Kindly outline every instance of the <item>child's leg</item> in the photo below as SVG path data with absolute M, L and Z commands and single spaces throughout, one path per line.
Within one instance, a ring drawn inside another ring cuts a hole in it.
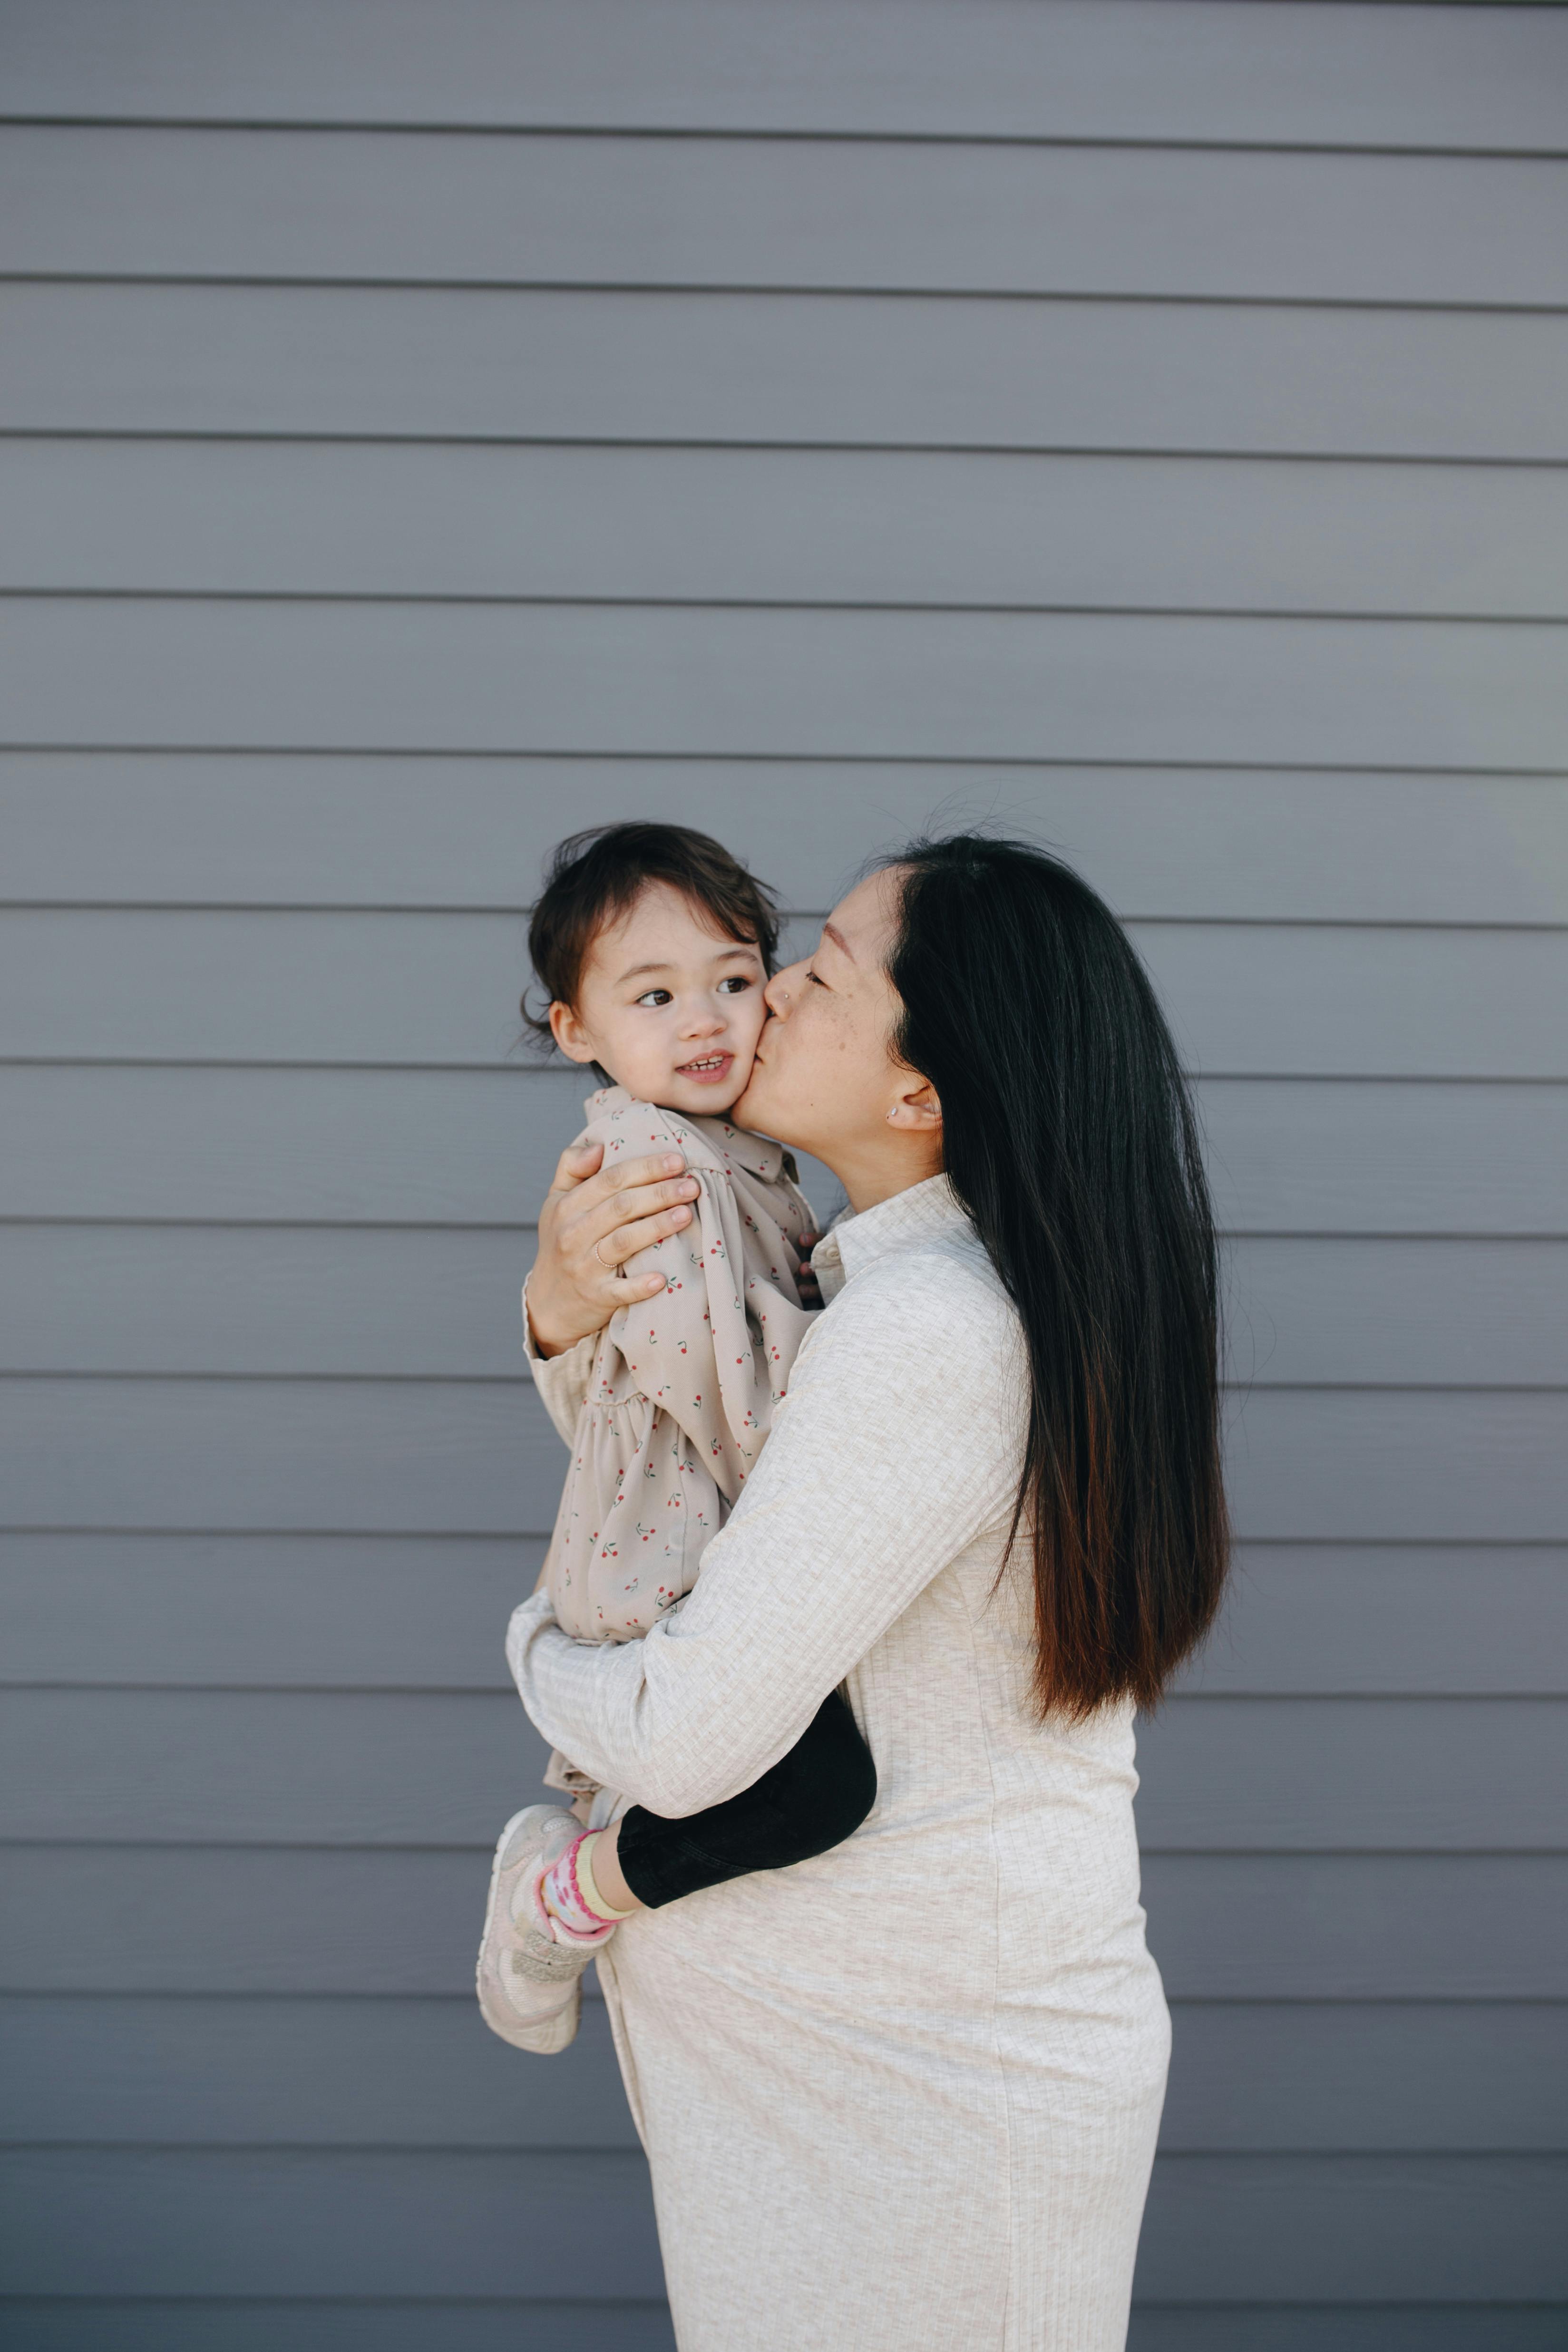
M 842 1843 L 864 1822 L 875 1801 L 877 1782 L 874 1762 L 847 1703 L 837 1690 L 829 1696 L 795 1748 L 742 1793 L 692 1817 L 668 1821 L 636 1805 L 596 1840 L 593 1852 L 594 1877 L 609 1906 L 658 1907 L 709 1885 L 811 1858 Z

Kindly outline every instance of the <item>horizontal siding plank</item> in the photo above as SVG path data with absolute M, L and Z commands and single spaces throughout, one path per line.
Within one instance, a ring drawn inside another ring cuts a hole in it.
M 1342 1240 L 1242 1240 L 1231 1244 L 1226 1279 L 1230 1376 L 1240 1383 L 1340 1382 L 1568 1383 L 1568 1247 L 1553 1243 Z
M 1568 1998 L 1568 1863 L 1555 1855 L 1492 1853 L 1460 1856 L 1381 1853 L 1366 1854 L 1144 1854 L 1142 1885 L 1150 1942 L 1172 1999 L 1375 2000 L 1553 1999 Z
M 485 1695 L 20 1690 L 8 1695 L 4 1744 L 12 1767 L 0 1804 L 0 1835 L 7 1838 L 388 1845 L 488 1842 L 542 1770 L 545 1752 L 514 1697 Z M 1565 1844 L 1559 1793 L 1568 1764 L 1568 1705 L 1553 1700 L 1306 1700 L 1178 1698 L 1141 1735 L 1139 1819 L 1146 1851 L 1557 1850 Z M 879 1835 L 875 1813 L 861 1836 Z
M 1568 2187 L 1568 2159 L 1561 2158 L 1173 2157 L 1157 2158 L 1140 2242 L 1134 2293 L 1151 2300 L 1237 2302 L 1422 2299 L 1436 2301 L 1568 2301 L 1568 2252 L 1559 2223 Z
M 72 2295 L 56 2300 L 8 2298 L 3 2305 L 9 2352 L 86 2352 L 108 2340 L 118 2352 L 276 2352 L 280 2334 L 286 2334 L 291 2352 L 427 2352 L 437 2342 L 443 2352 L 489 2352 L 500 2328 L 534 2333 L 539 2343 L 570 2341 L 575 2352 L 676 2352 L 671 2323 L 664 2302 L 586 2303 L 579 2300 L 440 2301 L 394 2302 L 369 2297 L 351 2302 L 291 2298 L 139 2298 L 131 2302 Z M 1536 2352 L 1536 2339 L 1494 2338 L 1487 2336 L 1481 2352 Z
M 26 439 L 0 443 L 0 586 L 19 590 L 563 597 L 1563 617 L 1568 611 L 1568 472 L 1550 468 L 855 450 Z
M 560 1444 L 526 1376 L 512 1381 L 181 1380 L 153 1377 L 7 1379 L 4 1407 L 14 1460 L 5 1508 L 13 1528 L 546 1534 L 553 1524 L 561 1475 Z M 1568 1538 L 1568 1392 L 1259 1389 L 1229 1405 L 1226 1471 L 1237 1531 L 1243 1539 L 1554 1543 Z
M 489 1843 L 459 1852 L 242 1848 L 225 1842 L 210 1846 L 17 1845 L 0 1849 L 6 1900 L 0 1909 L 0 1987 L 36 1992 L 405 1996 L 443 1995 L 471 2002 L 474 1952 L 489 1862 Z M 1172 1999 L 1226 2000 L 1562 2000 L 1568 1998 L 1568 1856 L 1531 1854 L 1152 1854 L 1144 1855 L 1143 1889 L 1151 1944 Z
M 1556 1204 L 1559 1195 L 1568 1202 L 1568 1151 L 1559 1156 L 1558 1121 L 1568 1102 L 1550 1087 L 1296 1085 L 1208 1080 L 1196 1088 L 1218 1220 L 1229 1231 L 1409 1233 L 1554 1234 L 1568 1230 Z
M 1563 315 L 953 298 L 760 294 L 28 284 L 0 287 L 0 428 L 55 435 L 63 431 L 813 444 L 1559 460 L 1568 457 L 1568 318 Z
M 1530 304 L 1568 302 L 1568 167 L 1534 161 L 878 142 L 392 134 L 32 126 L 0 128 L 0 272 L 21 275 L 194 277 L 197 278 L 706 286 Z
M 0 1371 L 122 1372 L 504 1378 L 521 1369 L 520 1288 L 535 1250 L 531 1231 L 145 1226 L 83 1223 L 0 1227 Z M 1226 1276 L 1231 1379 L 1247 1389 L 1300 1383 L 1503 1385 L 1568 1384 L 1568 1243 L 1321 1238 L 1302 1241 L 1243 1238 L 1229 1244 Z
M 11 909 L 0 913 L 0 1056 L 16 1058 L 495 1066 L 520 1050 L 519 997 L 532 982 L 522 920 L 508 914 Z M 1173 925 L 1133 923 L 1130 929 L 1191 1066 L 1237 1076 L 1568 1077 L 1568 931 Z M 817 925 L 802 919 L 792 926 L 784 957 L 811 952 Z
M 0 1872 L 8 1897 L 0 1910 L 0 1987 L 22 1991 L 356 1996 L 453 1996 L 469 2003 L 490 1860 L 489 1847 L 451 1852 L 245 1848 L 225 1843 L 205 1847 L 22 1844 L 0 1848 Z M 1524 1937 L 1523 1953 L 1496 1964 L 1463 1930 L 1455 1961 L 1433 1953 L 1445 1979 L 1470 1974 L 1541 1994 L 1562 1974 L 1531 1922 L 1568 1920 L 1568 1863 L 1560 1898 L 1539 1865 L 1502 1863 L 1515 1880 L 1483 1882 L 1492 1917 L 1517 1920 Z M 1363 1978 L 1393 1974 L 1392 1923 L 1381 1916 L 1362 1933 L 1359 1964 Z M 526 1776 L 508 1775 L 492 1830 L 496 1835 L 513 1803 L 545 1794 Z M 1269 1969 L 1268 1916 L 1255 1917 L 1243 1947 L 1257 1947 L 1254 1972 Z M 1439 1878 L 1426 1914 L 1434 1929 L 1436 1905 L 1462 1896 L 1471 1883 Z M 1184 1937 L 1192 1939 L 1195 1903 L 1184 1901 Z M 1335 1941 L 1355 1952 L 1354 1937 L 1340 1926 Z M 1298 1972 L 1300 1963 L 1282 1953 L 1276 1961 Z M 115 1921 L 112 1939 L 101 1933 L 106 1916 Z M 1226 1959 L 1227 1979 L 1246 1964 Z
M 5 2142 L 517 2148 L 542 2150 L 637 2149 L 603 2001 L 585 2002 L 581 2031 L 562 2063 L 541 2068 L 496 2040 L 470 2000 L 160 2000 L 21 1997 L 0 2001 L 0 2049 L 8 2087 Z M 1437 2013 L 1479 2022 L 1458 2035 L 1457 2063 L 1483 2046 L 1495 2052 L 1500 2074 L 1517 2076 L 1534 2021 L 1556 2012 L 1524 2008 Z M 1527 2083 L 1515 2095 L 1524 2132 L 1536 2132 Z M 1502 2032 L 1487 2034 L 1489 2017 L 1505 2021 Z M 1510 2039 L 1505 2021 L 1521 2021 Z
M 1401 2003 L 1382 2007 L 1205 2004 L 1178 2006 L 1173 2018 L 1173 2054 L 1160 2143 L 1168 2152 L 1423 2150 L 1563 2151 L 1568 2136 L 1568 2021 L 1560 2006 L 1452 2007 Z
M 274 1687 L 388 1687 L 510 1690 L 502 1642 L 510 1610 L 534 1587 L 545 1551 L 545 1538 L 488 1538 L 0 1535 L 0 1651 L 8 1682 L 110 1683 Z
M 566 800 L 605 821 L 651 814 L 719 834 L 797 908 L 823 907 L 866 855 L 927 827 L 989 822 L 1043 839 L 1074 862 L 1129 917 L 1500 923 L 1568 920 L 1568 780 L 1356 773 L 1315 775 L 862 762 L 485 760 L 341 755 L 0 751 L 0 806 L 6 830 L 5 895 L 10 901 L 521 908 L 531 901 Z
M 1568 1706 L 1555 1700 L 1394 1701 L 1188 1697 L 1142 1727 L 1139 1744 L 1141 1841 L 1146 1849 L 1555 1849 L 1564 1839 L 1560 1790 L 1568 1767 Z
M 534 1255 L 532 1231 L 407 1232 L 256 1228 L 195 1228 L 0 1226 L 0 1367 L 6 1370 L 117 1371 L 489 1377 L 514 1376 L 523 1365 L 520 1287 Z M 1510 1244 L 1531 1254 L 1563 1244 Z
M 433 2339 L 447 2352 L 489 2352 L 499 2324 L 539 2330 L 541 2342 L 569 2339 L 580 2352 L 674 2352 L 669 2320 L 664 2305 L 537 2302 L 419 2302 L 201 2299 L 120 2301 L 74 2296 L 59 2300 L 7 2298 L 4 2306 L 9 2352 L 79 2352 L 110 2340 L 118 2352 L 273 2352 L 283 2330 L 294 2352 L 428 2352 Z M 1128 2352 L 1561 2352 L 1564 2315 L 1561 2306 L 1393 2305 L 1239 2307 L 1133 2305 Z
M 1381 2301 L 1372 2305 L 1248 2306 L 1228 2311 L 1213 2305 L 1133 2305 L 1127 2352 L 1559 2352 L 1566 2315 L 1562 2306 L 1416 2303 L 1401 2305 Z M 233 2351 L 250 2352 L 248 2336 Z M 336 2339 L 321 2347 L 321 2352 L 337 2352 Z
M 1550 10 L 1338 8 L 1331 19 L 1307 5 L 1270 6 L 1241 21 L 1216 0 L 1137 0 L 1109 12 L 1089 0 L 1046 8 L 973 0 L 959 16 L 939 0 L 904 0 L 894 24 L 874 0 L 796 0 L 785 20 L 767 6 L 668 0 L 653 16 L 635 0 L 598 0 L 593 10 L 560 10 L 544 0 L 454 0 L 437 18 L 405 0 L 277 0 L 264 24 L 215 16 L 194 0 L 14 0 L 8 21 L 7 110 L 21 116 L 576 126 L 1198 140 L 1496 148 L 1558 147 L 1568 38 Z
M 570 2339 L 579 2352 L 674 2352 L 670 2324 L 664 2305 L 536 2302 L 353 2302 L 187 2298 L 173 2301 L 70 2297 L 59 2300 L 7 2298 L 4 2306 L 9 2352 L 84 2352 L 108 2340 L 121 2352 L 273 2352 L 283 2330 L 294 2352 L 428 2352 L 433 2339 L 447 2352 L 488 2352 L 500 2325 L 538 2329 L 541 2342 Z M 1267 2306 L 1133 2305 L 1128 2352 L 1561 2352 L 1564 2312 L 1553 2306 L 1390 2305 Z
M 1560 768 L 1568 759 L 1568 630 L 1558 625 L 973 613 L 225 601 L 91 598 L 13 600 L 0 635 L 0 680 L 12 741 L 433 750 L 977 757 Z
M 1550 1392 L 1392 1391 L 1363 1390 L 1257 1390 L 1230 1413 L 1226 1440 L 1226 1482 L 1237 1533 L 1244 1538 L 1553 1542 L 1568 1534 L 1568 1393 Z
M 54 1534 L 0 1535 L 0 1647 L 7 1682 L 290 1688 L 510 1689 L 501 1649 L 505 1622 L 542 1565 L 544 1539 Z M 1241 1546 L 1220 1625 L 1184 1678 L 1201 1694 L 1568 1694 L 1568 1551 L 1560 1546 L 1495 1549 L 1443 1546 Z
M 565 1073 L 0 1067 L 0 1120 L 8 1146 L 0 1161 L 0 1217 L 520 1226 L 536 1213 L 562 1146 L 581 1124 L 581 1080 Z M 1209 1079 L 1197 1088 L 1219 1221 L 1230 1232 L 1568 1236 L 1568 1087 L 1552 1086 L 1300 1083 Z M 830 1213 L 838 1192 L 827 1172 L 805 1162 L 803 1178 L 820 1215 Z
M 1508 1551 L 1454 1545 L 1362 1547 L 1239 1546 L 1220 1623 L 1185 1675 L 1186 1687 L 1208 1694 L 1568 1692 L 1568 1549 L 1540 1546 Z
M 0 2194 L 9 2213 L 10 2292 L 26 2294 L 177 2294 L 580 2297 L 585 2301 L 659 2296 L 663 2286 L 647 2167 L 640 2152 L 551 2153 L 33 2150 L 0 2155 Z
M 11 1763 L 11 1801 L 0 1801 L 0 1837 L 123 1842 L 139 1839 L 332 1845 L 491 1843 L 510 1813 L 536 1791 L 549 1754 L 514 1696 L 55 1691 L 9 1693 L 3 1738 Z M 92 1752 L 60 1755 L 73 1738 L 87 1738 Z
M 545 2070 L 517 2063 L 488 2033 L 473 2004 L 458 2000 L 174 2000 L 20 1996 L 0 2002 L 0 2053 L 8 2087 L 3 2130 L 5 2143 L 629 2149 L 637 2147 L 603 2003 L 590 2000 L 568 2059 Z M 1562 2150 L 1568 2127 L 1568 2036 L 1557 2005 L 1179 2004 L 1161 2144 L 1169 2152 Z
M 8 1505 L 16 1526 L 258 1528 L 511 1534 L 550 1532 L 562 1476 L 562 1444 L 525 1375 L 519 1381 L 456 1383 L 199 1381 L 10 1381 L 5 1394 L 5 1418 L 15 1455 Z
M 16 2250 L 12 2291 L 24 2294 L 452 2294 L 512 2296 L 569 2293 L 587 2270 L 603 2296 L 658 2294 L 660 2278 L 646 2172 L 640 2156 L 208 2150 L 194 2151 L 30 2151 L 0 2158 Z M 1227 2300 L 1413 2297 L 1545 2300 L 1568 2294 L 1568 2267 L 1558 2230 L 1568 2162 L 1557 2158 L 1295 2157 L 1158 2158 L 1139 2257 L 1138 2291 L 1151 2298 Z

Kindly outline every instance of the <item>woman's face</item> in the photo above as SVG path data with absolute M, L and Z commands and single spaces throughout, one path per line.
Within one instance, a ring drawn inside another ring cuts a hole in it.
M 900 1007 L 885 967 L 894 939 L 898 903 L 897 872 L 883 870 L 858 885 L 832 910 L 814 955 L 776 973 L 765 991 L 770 1014 L 758 1044 L 750 1083 L 731 1114 L 738 1122 L 818 1157 L 838 1176 L 858 1211 L 941 1171 L 941 1109 L 928 1083 L 894 1059 L 889 1042 Z

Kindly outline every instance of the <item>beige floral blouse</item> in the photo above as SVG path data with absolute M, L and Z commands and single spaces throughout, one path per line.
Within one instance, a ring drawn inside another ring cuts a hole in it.
M 802 1306 L 797 1282 L 802 1236 L 812 1229 L 812 1213 L 782 1148 L 719 1118 L 689 1118 L 608 1087 L 589 1098 L 581 1142 L 603 1142 L 605 1161 L 679 1149 L 700 1188 L 691 1224 L 630 1261 L 629 1272 L 664 1272 L 667 1290 L 618 1310 L 599 1339 L 571 1444 L 571 1460 L 543 1577 L 557 1622 L 578 1640 L 619 1642 L 641 1637 L 692 1589 L 706 1543 L 723 1523 L 761 1450 L 813 1313 Z

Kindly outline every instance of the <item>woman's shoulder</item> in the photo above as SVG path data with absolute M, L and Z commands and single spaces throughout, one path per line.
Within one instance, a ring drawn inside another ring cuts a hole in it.
M 905 1384 L 928 1370 L 939 1391 L 946 1381 L 969 1394 L 1012 1379 L 1022 1335 L 1018 1316 L 973 1229 L 960 1225 L 880 1255 L 852 1276 L 822 1316 L 813 1335 L 813 1350 L 854 1359 L 866 1377 L 879 1370 Z

